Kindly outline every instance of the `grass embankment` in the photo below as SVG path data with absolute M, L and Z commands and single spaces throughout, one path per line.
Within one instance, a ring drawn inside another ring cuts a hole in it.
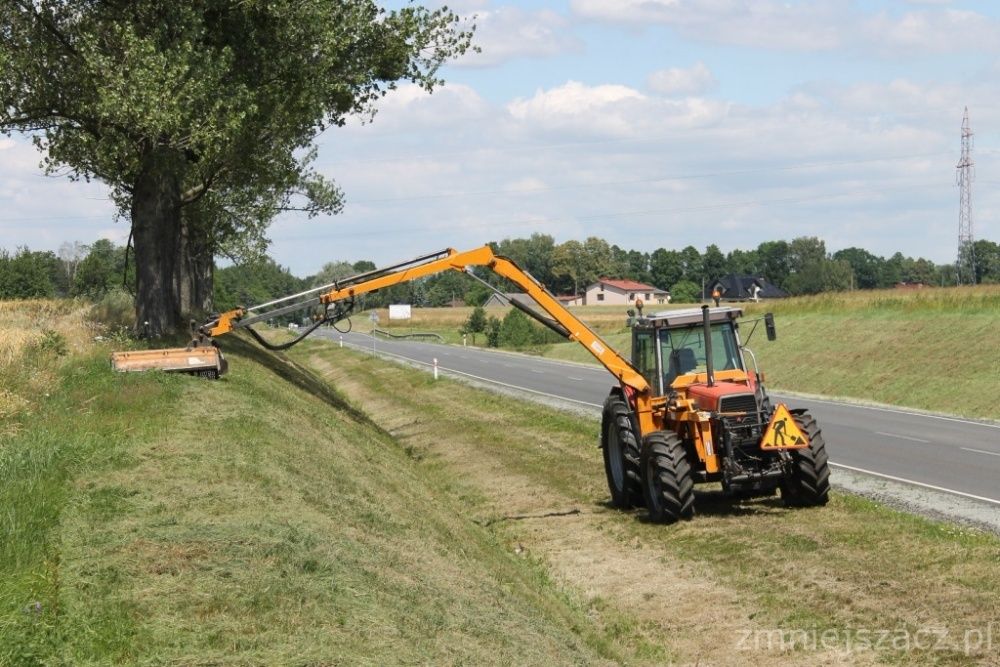
M 1000 419 L 1000 403 L 995 399 L 1000 377 L 1000 285 L 974 287 L 825 295 L 767 304 L 775 314 L 778 330 L 777 342 L 754 341 L 753 346 L 773 388 L 859 399 L 981 418 Z M 749 312 L 762 313 L 766 309 L 758 305 Z
M 0 367 L 4 387 L 19 399 L 10 403 L 0 453 L 0 664 L 192 664 L 589 663 L 631 659 L 638 641 L 618 647 L 613 633 L 596 623 L 574 597 L 554 585 L 539 562 L 513 553 L 501 528 L 473 524 L 467 512 L 484 501 L 437 467 L 415 464 L 413 454 L 306 370 L 229 338 L 226 346 L 235 371 L 217 383 L 174 374 L 112 374 L 106 361 L 110 346 L 87 344 L 78 319 L 56 325 L 79 340 L 25 336 L 12 361 Z M 27 304 L 28 314 L 5 308 L 0 328 L 10 339 L 37 315 L 37 304 Z
M 750 318 L 771 311 L 775 313 L 779 340 L 768 343 L 760 326 L 750 343 L 772 389 L 801 392 L 869 401 L 980 418 L 1000 419 L 1000 404 L 995 399 L 1000 372 L 1000 285 L 970 287 L 869 291 L 801 297 L 758 304 L 739 304 Z M 624 308 L 602 306 L 570 309 L 624 355 L 630 352 L 631 335 L 624 326 Z M 435 331 L 454 338 L 448 327 L 458 327 L 468 315 L 463 309 L 425 309 L 415 309 L 411 330 Z M 577 343 L 561 343 L 530 351 L 547 357 L 594 364 L 593 357 Z M 741 331 L 745 339 L 750 329 Z
M 835 493 L 827 507 L 788 511 L 775 498 L 735 505 L 709 495 L 700 496 L 696 520 L 671 527 L 646 524 L 638 515 L 606 509 L 607 494 L 600 454 L 595 445 L 598 423 L 444 380 L 432 382 L 425 373 L 321 344 L 311 344 L 292 354 L 320 372 L 374 418 L 394 431 L 420 465 L 461 481 L 466 494 L 487 499 L 464 507 L 459 512 L 481 524 L 506 525 L 511 543 L 538 557 L 564 586 L 583 594 L 593 616 L 623 635 L 622 643 L 644 637 L 646 658 L 666 653 L 685 663 L 716 664 L 997 664 L 1000 657 L 1000 539 L 897 512 L 857 497 Z
M 492 663 L 549 664 L 613 662 L 788 665 L 825 663 L 996 664 L 1000 657 L 1000 546 L 995 538 L 880 509 L 867 501 L 836 495 L 827 508 L 787 512 L 769 500 L 734 506 L 706 499 L 696 521 L 675 527 L 649 526 L 631 514 L 608 510 L 594 423 L 469 388 L 317 342 L 295 354 L 349 394 L 357 409 L 310 371 L 229 338 L 225 343 L 234 371 L 218 383 L 162 374 L 116 375 L 107 370 L 108 346 L 90 344 L 81 313 L 54 303 L 48 316 L 31 303 L 26 313 L 0 309 L 1 337 L 22 340 L 0 378 L 10 394 L 0 455 L 0 664 L 285 664 Z M 28 334 L 42 317 L 52 334 Z

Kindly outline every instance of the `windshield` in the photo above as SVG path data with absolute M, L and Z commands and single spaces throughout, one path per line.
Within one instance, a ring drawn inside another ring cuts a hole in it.
M 664 329 L 660 331 L 660 340 L 663 358 L 663 367 L 665 371 L 665 384 L 669 385 L 680 375 L 695 372 L 706 372 L 707 369 L 703 327 L 680 329 Z M 743 368 L 733 324 L 727 322 L 711 325 L 713 367 L 717 371 Z

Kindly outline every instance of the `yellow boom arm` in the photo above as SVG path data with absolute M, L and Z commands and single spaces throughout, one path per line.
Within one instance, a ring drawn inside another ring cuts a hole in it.
M 570 339 L 579 342 L 610 372 L 624 385 L 635 390 L 640 404 L 640 412 L 647 412 L 641 407 L 647 407 L 650 399 L 650 387 L 645 378 L 625 359 L 569 311 L 535 279 L 511 260 L 494 254 L 489 245 L 465 252 L 447 249 L 445 256 L 399 270 L 381 274 L 341 288 L 337 286 L 318 295 L 317 302 L 329 306 L 361 295 L 449 270 L 463 272 L 472 267 L 485 267 L 515 283 L 564 329 Z M 218 336 L 237 328 L 247 310 L 237 309 L 223 314 L 203 329 L 209 336 Z

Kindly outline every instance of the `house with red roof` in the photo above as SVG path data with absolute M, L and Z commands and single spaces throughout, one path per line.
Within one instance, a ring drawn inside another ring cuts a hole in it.
M 633 305 L 637 299 L 641 299 L 646 305 L 663 305 L 669 303 L 670 293 L 647 284 L 627 279 L 602 278 L 588 286 L 583 296 L 583 305 Z

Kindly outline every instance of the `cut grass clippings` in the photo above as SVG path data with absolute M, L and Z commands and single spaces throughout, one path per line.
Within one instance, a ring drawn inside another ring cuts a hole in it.
M 226 348 L 236 371 L 217 383 L 181 375 L 111 373 L 104 348 L 54 363 L 24 358 L 22 368 L 48 368 L 51 390 L 20 415 L 18 431 L 0 446 L 0 665 L 69 664 L 295 664 L 486 663 L 550 664 L 618 662 L 624 658 L 572 597 L 552 582 L 541 564 L 512 552 L 493 529 L 475 524 L 462 511 L 478 502 L 436 471 L 417 466 L 403 447 L 309 372 L 230 337 Z
M 689 632 L 674 627 L 670 618 L 637 618 L 636 623 L 654 623 L 660 633 L 646 629 L 647 642 L 686 647 L 680 659 L 711 661 L 710 642 L 735 651 L 757 643 L 746 659 L 760 654 L 778 657 L 789 653 L 774 648 L 779 640 L 799 642 L 788 648 L 802 665 L 821 662 L 811 640 L 826 632 L 829 645 L 853 664 L 871 659 L 892 664 L 997 664 L 1000 652 L 1000 541 L 995 536 L 894 511 L 862 498 L 836 493 L 827 507 L 798 510 L 785 509 L 776 498 L 735 504 L 709 493 L 699 495 L 697 517 L 692 521 L 669 527 L 644 523 L 641 515 L 598 509 L 607 496 L 599 450 L 595 448 L 598 422 L 556 412 L 544 407 L 470 388 L 448 380 L 430 381 L 425 373 L 317 343 L 299 353 L 345 391 L 377 419 L 420 422 L 412 441 L 426 465 L 438 465 L 474 485 L 487 497 L 503 498 L 496 490 L 508 486 L 512 491 L 505 503 L 518 498 L 540 498 L 535 514 L 574 506 L 589 511 L 601 534 L 615 536 L 619 555 L 638 548 L 662 555 L 662 568 L 704 573 L 710 584 L 733 591 L 748 611 L 742 626 L 728 628 L 738 636 L 698 636 L 707 627 L 717 627 L 724 610 L 707 608 Z M 597 584 L 573 579 L 573 569 L 559 559 L 545 560 L 556 575 L 583 587 Z M 643 605 L 639 592 L 621 604 L 626 614 Z M 611 555 L 600 551 L 595 540 L 588 557 L 598 561 Z M 494 520 L 513 511 L 503 503 L 493 508 Z M 546 527 L 551 523 L 530 533 L 544 544 Z M 658 593 L 651 576 L 647 593 Z M 450 455 L 468 448 L 465 458 Z M 484 466 L 493 473 L 476 475 Z M 525 540 L 526 549 L 541 548 Z M 995 639 L 986 645 L 988 630 Z

